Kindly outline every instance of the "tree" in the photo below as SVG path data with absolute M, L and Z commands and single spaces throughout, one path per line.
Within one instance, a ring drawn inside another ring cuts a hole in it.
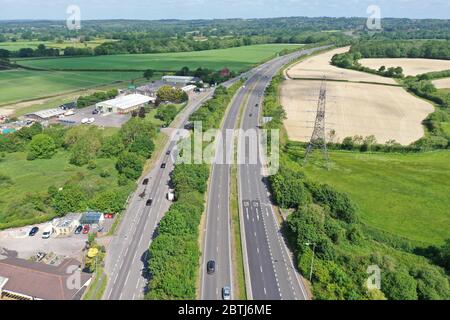
M 39 134 L 34 136 L 30 144 L 29 151 L 27 159 L 29 160 L 40 159 L 50 159 L 56 152 L 56 146 L 52 138 L 45 134 Z
M 108 137 L 103 140 L 102 145 L 100 151 L 101 156 L 107 158 L 112 158 L 118 156 L 121 152 L 125 150 L 125 146 L 119 134 L 115 134 L 109 137 Z
M 116 168 L 120 174 L 123 174 L 127 179 L 135 180 L 140 177 L 143 169 L 144 163 L 144 159 L 137 154 L 132 152 L 124 151 L 119 156 L 116 164 Z
M 143 77 L 147 79 L 148 80 L 150 80 L 154 75 L 154 71 L 150 69 L 148 69 L 144 71 Z
M 52 202 L 52 206 L 58 214 L 63 215 L 68 213 L 81 211 L 86 209 L 87 196 L 83 189 L 78 185 L 72 184 L 66 186 L 60 191 L 53 196 Z
M 307 204 L 310 200 L 309 195 L 303 183 L 304 175 L 285 168 L 281 168 L 277 174 L 269 178 L 270 183 L 273 194 L 274 200 L 283 208 L 296 208 L 303 205 Z
M 160 87 L 157 92 L 157 96 L 163 101 L 170 101 L 176 103 L 180 103 L 188 100 L 188 96 L 187 95 L 184 91 L 179 88 L 174 88 L 168 85 L 167 85 Z
M 393 300 L 418 300 L 417 289 L 417 283 L 414 278 L 405 271 L 400 271 L 390 272 L 382 273 L 382 290 L 385 294 L 388 299 Z
M 120 212 L 124 209 L 124 205 L 126 200 L 123 191 L 119 190 L 111 189 L 96 194 L 94 198 L 90 202 L 90 207 L 95 210 L 103 212 L 107 212 L 116 213 Z

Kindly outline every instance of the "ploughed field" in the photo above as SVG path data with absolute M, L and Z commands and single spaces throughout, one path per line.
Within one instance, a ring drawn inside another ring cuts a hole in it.
M 371 68 L 371 69 L 378 70 L 381 66 L 385 66 L 386 68 L 393 67 L 402 67 L 404 72 L 403 72 L 405 76 L 415 76 L 421 74 L 446 70 L 450 70 L 450 60 L 425 59 L 407 58 L 370 58 L 358 60 L 363 66 Z
M 349 51 L 350 47 L 345 47 L 329 51 L 309 58 L 289 68 L 286 73 L 290 78 L 309 79 L 319 79 L 325 76 L 329 79 L 333 80 L 337 80 L 359 82 L 369 82 L 391 84 L 397 84 L 393 79 L 376 75 L 360 72 L 358 71 L 345 69 L 334 66 L 330 64 L 332 57 L 337 54 L 341 54 Z
M 30 59 L 18 60 L 18 63 L 25 66 L 44 69 L 71 69 L 96 70 L 100 69 L 105 70 L 144 70 L 148 69 L 159 70 L 169 70 L 176 71 L 186 66 L 193 70 L 199 68 L 209 68 L 214 70 L 218 70 L 227 67 L 232 70 L 239 71 L 250 67 L 272 57 L 285 49 L 293 49 L 301 45 L 281 44 L 265 44 L 232 48 L 202 51 L 172 53 L 150 54 L 134 54 L 65 58 L 39 59 Z
M 442 79 L 434 80 L 432 81 L 434 85 L 437 89 L 450 89 L 450 78 L 446 78 Z
M 330 64 L 331 59 L 334 54 L 345 52 L 350 48 L 339 48 L 304 60 L 290 68 L 287 72 L 289 79 L 283 82 L 281 89 L 281 102 L 287 114 L 287 119 L 284 123 L 290 140 L 298 141 L 309 141 L 313 130 L 321 81 L 324 76 L 328 79 L 327 84 L 327 98 L 326 117 L 327 139 L 336 142 L 341 142 L 345 137 L 359 135 L 364 137 L 374 135 L 379 143 L 385 143 L 391 139 L 405 145 L 409 144 L 421 138 L 424 134 L 424 129 L 421 123 L 434 109 L 432 105 L 407 93 L 403 88 L 390 85 L 395 83 L 393 79 L 351 70 L 341 69 Z M 329 135 L 333 130 L 335 134 Z

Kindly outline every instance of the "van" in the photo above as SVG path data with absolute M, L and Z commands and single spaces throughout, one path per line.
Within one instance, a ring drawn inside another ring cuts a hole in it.
M 50 226 L 50 228 L 46 228 L 43 233 L 42 236 L 43 239 L 49 239 L 51 236 L 53 232 L 53 230 Z

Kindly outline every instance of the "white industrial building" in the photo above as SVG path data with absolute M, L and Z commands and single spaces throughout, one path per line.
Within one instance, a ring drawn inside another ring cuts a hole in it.
M 150 102 L 155 102 L 157 98 L 143 95 L 139 94 L 132 94 L 128 95 L 122 96 L 109 100 L 102 102 L 96 104 L 96 109 L 103 113 L 115 113 L 124 114 L 129 113 L 142 107 L 146 105 Z
M 196 77 L 188 76 L 163 76 L 162 79 L 162 81 L 166 83 L 179 84 L 188 85 L 186 84 L 193 83 L 202 82 L 200 78 Z

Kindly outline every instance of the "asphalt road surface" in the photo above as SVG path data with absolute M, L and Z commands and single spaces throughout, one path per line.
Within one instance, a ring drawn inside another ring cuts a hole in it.
M 136 300 L 143 299 L 146 290 L 147 278 L 146 270 L 147 264 L 147 252 L 159 222 L 170 207 L 170 203 L 166 198 L 169 187 L 170 174 L 174 166 L 171 155 L 166 153 L 175 149 L 176 141 L 170 140 L 166 145 L 161 157 L 151 172 L 140 179 L 137 191 L 130 197 L 127 208 L 116 234 L 110 243 L 105 263 L 105 270 L 108 276 L 108 283 L 103 298 L 107 300 Z M 213 90 L 197 94 L 191 94 L 189 102 L 178 119 L 174 120 L 180 125 L 176 128 L 183 128 L 190 114 L 194 111 L 213 95 Z M 146 187 L 141 183 L 145 178 L 149 178 L 149 183 Z M 146 206 L 147 199 L 153 199 L 152 206 Z M 161 168 L 161 163 L 166 163 L 166 168 Z
M 291 257 L 279 232 L 279 228 L 272 211 L 268 193 L 261 174 L 261 163 L 254 165 L 247 165 L 239 166 L 239 197 L 242 202 L 241 212 L 245 211 L 246 220 L 244 224 L 244 259 L 248 281 L 248 297 L 256 299 L 306 299 L 306 295 L 292 263 Z M 225 161 L 213 165 L 209 191 L 204 239 L 203 260 L 201 270 L 201 299 L 206 300 L 213 300 L 222 299 L 222 289 L 226 286 L 233 288 L 231 252 L 230 214 L 229 210 L 231 161 Z M 323 48 L 306 50 L 274 59 L 242 75 L 248 79 L 236 95 L 231 105 L 222 127 L 223 150 L 217 149 L 220 159 L 230 159 L 232 152 L 232 142 L 226 139 L 225 130 L 235 128 L 238 120 L 240 110 L 245 101 L 246 112 L 243 117 L 242 129 L 256 128 L 259 123 L 259 109 L 255 108 L 256 103 L 261 106 L 265 87 L 270 83 L 271 79 L 283 66 L 302 55 L 306 55 Z M 209 260 L 216 261 L 216 269 L 214 274 L 207 274 L 206 265 Z M 248 207 L 243 205 L 249 203 Z

